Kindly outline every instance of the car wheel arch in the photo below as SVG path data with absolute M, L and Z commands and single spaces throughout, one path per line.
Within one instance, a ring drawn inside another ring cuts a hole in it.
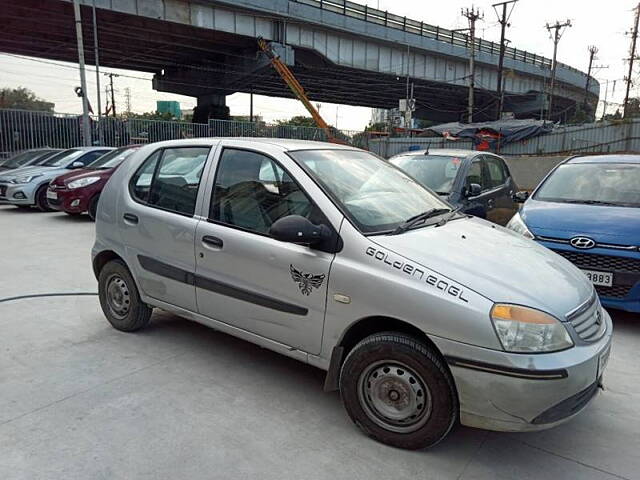
M 97 280 L 98 279 L 101 271 L 104 266 L 109 262 L 113 260 L 119 260 L 127 265 L 125 260 L 119 255 L 115 252 L 111 250 L 104 250 L 95 256 L 92 263 L 94 274 Z
M 391 317 L 385 316 L 369 316 L 355 321 L 348 326 L 342 334 L 340 339 L 332 349 L 331 357 L 328 370 L 325 378 L 324 389 L 326 392 L 338 390 L 340 369 L 349 352 L 363 339 L 375 333 L 388 332 L 397 332 L 404 333 L 424 342 L 436 353 L 440 356 L 446 366 L 447 364 L 444 357 L 435 344 L 423 330 L 406 321 Z

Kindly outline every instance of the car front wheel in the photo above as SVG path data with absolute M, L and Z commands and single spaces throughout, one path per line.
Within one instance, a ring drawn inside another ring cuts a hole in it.
M 351 350 L 342 367 L 340 375 L 340 390 L 344 405 L 351 418 L 366 434 L 383 443 L 406 449 L 420 449 L 435 445 L 447 435 L 455 423 L 458 416 L 458 401 L 452 377 L 439 355 L 423 342 L 406 334 L 394 332 L 386 332 L 372 335 L 362 340 Z
M 126 265 L 120 260 L 112 260 L 103 267 L 99 275 L 99 298 L 102 309 L 107 319 L 115 329 L 127 332 L 133 332 L 146 326 L 149 322 L 152 311 L 150 307 L 141 301 L 137 287 Z

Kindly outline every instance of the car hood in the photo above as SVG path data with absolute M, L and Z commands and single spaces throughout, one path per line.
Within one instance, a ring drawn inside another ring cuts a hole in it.
M 523 206 L 521 213 L 522 218 L 531 232 L 537 235 L 566 239 L 576 236 L 587 236 L 598 242 L 626 245 L 640 245 L 640 208 L 577 204 L 538 201 L 532 199 Z
M 47 176 L 52 178 L 68 171 L 68 169 L 61 167 L 50 167 L 34 166 L 32 167 L 27 167 L 14 170 L 0 174 L 0 181 L 9 181 L 14 178 L 32 175 L 40 175 Z
M 401 234 L 370 237 L 373 241 L 397 254 L 437 272 L 469 288 L 495 302 L 524 305 L 549 312 L 562 320 L 566 314 L 588 299 L 594 288 L 579 269 L 563 258 L 535 242 L 504 228 L 474 217 L 450 221 L 441 227 L 424 227 Z
M 89 177 L 99 177 L 103 180 L 108 179 L 113 173 L 114 169 L 81 169 L 77 170 L 72 170 L 57 177 L 56 178 L 53 183 L 57 185 L 66 185 L 76 180 Z

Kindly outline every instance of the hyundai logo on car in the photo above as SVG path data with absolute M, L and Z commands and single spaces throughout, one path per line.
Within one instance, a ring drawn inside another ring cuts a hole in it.
M 574 237 L 570 240 L 570 244 L 574 247 L 578 249 L 589 249 L 594 248 L 596 244 L 595 241 L 590 238 L 586 237 Z

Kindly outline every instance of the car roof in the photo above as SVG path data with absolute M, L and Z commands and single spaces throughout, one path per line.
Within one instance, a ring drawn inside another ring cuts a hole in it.
M 395 157 L 400 156 L 413 156 L 436 155 L 442 156 L 463 157 L 467 157 L 481 153 L 486 153 L 473 150 L 459 149 L 435 149 L 431 148 L 427 150 L 425 149 L 413 150 L 399 153 L 393 156 Z
M 580 156 L 571 158 L 565 163 L 577 164 L 600 163 L 627 163 L 640 164 L 640 155 L 636 154 L 607 154 L 605 155 L 598 155 Z
M 217 143 L 224 140 L 237 142 L 249 146 L 254 146 L 265 145 L 276 146 L 286 151 L 302 150 L 335 149 L 340 149 L 353 150 L 357 147 L 326 142 L 305 140 L 256 137 L 202 137 L 198 138 L 163 141 L 156 144 L 163 147 L 186 145 L 207 145 L 213 143 Z

